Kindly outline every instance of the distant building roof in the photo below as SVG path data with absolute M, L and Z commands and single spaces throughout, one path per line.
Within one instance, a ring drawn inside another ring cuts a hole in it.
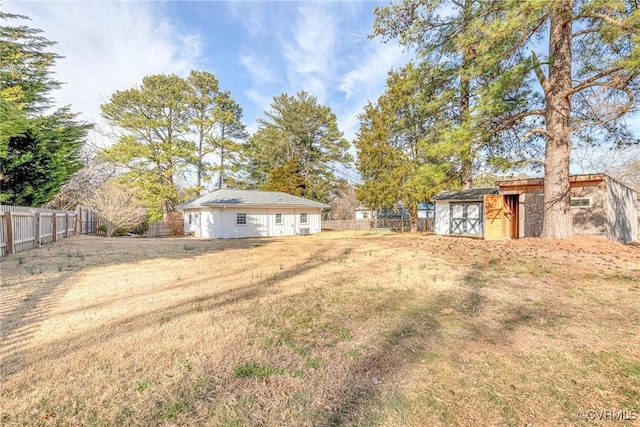
M 477 188 L 475 189 L 450 191 L 442 191 L 432 198 L 432 200 L 442 200 L 465 201 L 479 201 L 483 200 L 485 194 L 498 194 L 498 188 Z
M 175 206 L 180 209 L 199 207 L 230 207 L 234 206 L 247 207 L 265 207 L 269 206 L 286 207 L 301 207 L 330 208 L 330 205 L 280 192 L 230 189 L 220 189 L 209 194 Z

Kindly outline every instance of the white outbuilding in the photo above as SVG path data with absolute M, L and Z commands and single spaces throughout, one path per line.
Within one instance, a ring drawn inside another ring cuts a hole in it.
M 196 237 L 213 239 L 224 238 L 241 238 L 314 234 L 321 231 L 321 210 L 331 207 L 326 204 L 279 192 L 227 189 L 220 189 L 197 199 L 177 205 L 177 209 L 184 212 L 184 227 L 185 233 Z

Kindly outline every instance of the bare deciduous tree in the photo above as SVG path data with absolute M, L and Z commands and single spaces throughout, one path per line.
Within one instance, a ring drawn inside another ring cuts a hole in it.
M 121 227 L 132 227 L 138 225 L 144 220 L 146 213 L 135 194 L 127 187 L 113 180 L 109 180 L 96 189 L 92 190 L 84 202 L 85 205 L 100 215 L 105 221 L 107 237 L 111 237 L 116 230 Z
M 579 146 L 574 148 L 572 152 L 572 163 L 579 168 L 581 173 L 604 173 L 639 191 L 640 191 L 640 143 L 628 146 L 615 146 L 611 147 L 589 146 Z

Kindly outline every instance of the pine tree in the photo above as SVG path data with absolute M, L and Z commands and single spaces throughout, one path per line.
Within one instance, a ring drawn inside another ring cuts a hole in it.
M 630 134 L 623 119 L 629 113 L 637 110 L 636 98 L 640 81 L 640 9 L 634 0 L 567 0 L 542 2 L 538 0 L 496 0 L 491 3 L 493 18 L 490 25 L 476 21 L 466 30 L 464 44 L 475 47 L 480 53 L 476 59 L 478 67 L 490 67 L 496 64 L 521 71 L 521 78 L 506 82 L 511 86 L 529 95 L 526 110 L 505 119 L 499 126 L 510 131 L 515 124 L 526 130 L 519 134 L 524 141 L 541 141 L 545 144 L 544 171 L 545 189 L 542 237 L 564 238 L 574 234 L 570 204 L 569 166 L 572 143 L 580 140 L 592 143 L 601 143 L 610 140 L 620 143 L 627 142 Z M 504 91 L 498 90 L 484 102 L 505 103 Z M 497 85 L 506 83 L 495 81 L 489 88 Z
M 275 168 L 283 167 L 290 172 L 296 170 L 303 181 L 303 192 L 300 196 L 320 201 L 327 201 L 330 190 L 336 178 L 332 170 L 336 163 L 348 164 L 352 159 L 348 152 L 349 144 L 338 129 L 336 117 L 328 107 L 318 104 L 317 98 L 305 92 L 300 92 L 293 96 L 284 94 L 274 97 L 270 110 L 265 112 L 266 118 L 258 121 L 259 129 L 251 138 L 247 152 L 250 170 L 250 178 L 254 185 L 260 187 L 275 185 L 279 176 L 290 178 L 290 173 L 279 174 L 285 170 Z M 296 168 L 289 165 L 293 160 L 298 164 Z
M 237 170 L 244 142 L 248 137 L 246 126 L 242 120 L 242 109 L 231 96 L 230 92 L 221 90 L 217 79 L 213 74 L 203 71 L 192 71 L 187 81 L 191 89 L 189 97 L 189 105 L 191 117 L 190 121 L 195 135 L 196 153 L 195 157 L 196 179 L 196 188 L 199 195 L 203 188 L 203 181 L 209 181 L 217 174 L 216 187 L 221 188 L 232 179 L 233 172 Z M 213 155 L 217 158 L 216 164 L 207 159 Z
M 194 164 L 195 145 L 188 137 L 192 116 L 188 105 L 190 88 L 185 80 L 175 75 L 152 75 L 144 78 L 140 87 L 114 93 L 107 104 L 102 105 L 102 114 L 110 123 L 124 132 L 115 144 L 103 150 L 101 156 L 103 160 L 123 167 L 126 171 L 120 178 L 138 189 L 140 198 L 149 208 L 149 220 L 157 220 L 168 215 L 180 200 L 178 193 L 178 181 L 189 165 Z

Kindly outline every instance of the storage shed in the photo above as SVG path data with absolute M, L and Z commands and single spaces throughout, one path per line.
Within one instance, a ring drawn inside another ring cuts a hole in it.
M 526 237 L 541 237 L 544 212 L 544 182 L 542 178 L 497 181 L 498 188 L 484 188 L 468 190 L 441 192 L 435 198 L 435 230 L 437 234 L 482 237 L 488 240 L 495 240 Z M 575 233 L 598 236 L 622 243 L 630 243 L 637 240 L 638 233 L 637 204 L 637 195 L 635 191 L 605 174 L 570 175 L 571 209 Z
M 605 174 L 570 175 L 571 209 L 575 233 L 604 237 L 610 240 L 629 244 L 637 239 L 638 231 L 637 208 L 637 195 L 634 190 Z M 541 178 L 497 181 L 500 194 L 490 201 L 485 199 L 488 222 L 485 239 L 495 239 L 525 237 L 537 237 L 541 236 L 544 207 L 544 182 Z M 506 232 L 505 220 L 514 224 L 510 232 Z M 509 203 L 516 200 L 518 203 Z
M 498 188 L 479 188 L 467 190 L 441 192 L 432 199 L 435 203 L 435 230 L 436 234 L 445 235 L 460 235 L 476 237 L 484 237 L 484 204 L 485 196 L 498 193 Z
M 184 212 L 184 226 L 185 234 L 191 234 L 196 237 L 213 239 L 222 238 L 239 238 L 314 234 L 321 231 L 321 210 L 331 207 L 326 204 L 279 192 L 221 189 L 191 201 L 178 205 L 177 209 Z

